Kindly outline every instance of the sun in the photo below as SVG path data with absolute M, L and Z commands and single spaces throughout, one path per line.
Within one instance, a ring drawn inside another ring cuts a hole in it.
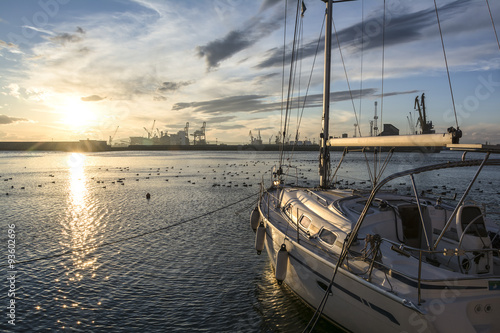
M 71 101 L 65 105 L 63 112 L 63 116 L 62 121 L 64 125 L 70 126 L 73 128 L 82 128 L 89 127 L 95 124 L 97 118 L 91 106 L 87 105 L 86 106 L 86 102 L 78 101 Z

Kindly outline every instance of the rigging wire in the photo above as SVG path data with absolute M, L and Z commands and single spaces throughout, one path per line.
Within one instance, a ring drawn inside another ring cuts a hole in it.
M 347 72 L 343 55 L 341 48 L 339 39 L 334 21 L 332 19 L 332 23 L 334 30 L 341 59 L 343 66 L 345 76 L 348 87 L 348 92 L 349 90 L 350 97 L 352 104 L 353 110 L 355 117 L 355 119 L 359 133 L 360 137 L 361 135 L 360 128 L 355 106 L 354 104 L 354 100 Z
M 143 233 L 104 243 L 97 245 L 81 247 L 42 257 L 35 258 L 16 262 L 17 265 L 56 258 L 71 254 L 77 252 L 93 250 L 107 246 L 116 244 L 153 234 L 165 231 L 174 227 L 191 222 L 223 210 L 247 200 L 259 194 L 254 192 L 253 194 L 231 203 L 213 210 L 194 217 L 190 218 L 186 220 L 180 221 L 167 226 L 151 230 Z M 0 266 L 1 267 L 5 267 L 10 264 L 4 264 Z
M 499 48 L 500 50 L 500 44 L 498 36 L 495 25 L 492 14 L 490 6 L 488 0 L 486 0 L 486 2 L 489 12 L 490 17 L 493 27 L 496 39 Z
M 286 138 L 287 128 L 290 128 L 291 118 L 291 112 L 293 101 L 293 95 L 295 84 L 295 79 L 298 65 L 296 60 L 300 47 L 297 45 L 301 37 L 301 28 L 298 22 L 301 22 L 299 14 L 301 10 L 300 1 L 297 1 L 294 35 L 292 45 L 289 78 L 287 92 L 285 115 L 285 119 L 280 130 L 283 129 L 282 136 L 283 134 L 280 150 L 279 168 L 278 171 L 280 176 L 289 174 L 287 172 L 283 172 L 284 159 L 285 149 L 284 149 Z M 285 64 L 285 60 L 283 60 L 283 67 Z M 291 165 L 287 165 L 289 169 Z M 293 155 L 293 148 L 291 153 Z M 290 161 L 290 154 L 288 159 Z M 284 87 L 284 81 L 283 83 L 283 89 Z M 284 103 L 282 99 L 282 105 Z M 285 48 L 284 49 L 284 55 L 285 53 Z
M 313 332 L 314 328 L 322 314 L 323 310 L 326 305 L 328 298 L 332 292 L 331 290 L 334 284 L 334 281 L 338 271 L 340 265 L 347 255 L 348 249 L 346 248 L 346 244 L 347 238 L 345 238 L 342 247 L 341 252 L 336 265 L 334 271 L 333 275 L 320 303 L 312 317 L 302 332 L 302 333 L 309 332 Z
M 359 101 L 359 121 L 361 122 L 362 101 L 363 80 L 363 65 L 364 45 L 364 30 L 365 26 L 364 21 L 364 0 L 362 0 L 361 5 L 362 26 L 361 35 L 361 46 L 360 67 L 360 80 Z M 360 129 L 360 137 L 361 135 L 362 137 Z
M 455 104 L 453 91 L 452 86 L 449 69 L 446 53 L 445 48 L 443 36 L 440 22 L 436 0 L 434 0 L 435 10 L 441 41 L 443 51 L 444 59 L 446 67 L 448 80 L 452 102 L 457 129 L 459 128 L 458 119 Z
M 297 35 L 299 27 L 298 23 L 300 10 L 300 1 L 297 1 L 297 8 L 296 13 L 294 34 L 292 46 L 290 69 L 287 96 L 286 101 L 285 118 L 283 124 L 283 135 L 282 146 L 280 154 L 280 169 L 283 164 L 284 149 L 285 139 L 286 139 L 287 127 L 289 123 L 289 117 L 290 109 L 291 97 L 293 86 L 294 65 L 296 59 L 297 39 Z
M 283 127 L 283 120 L 284 102 L 285 74 L 286 52 L 286 39 L 287 23 L 286 25 L 287 20 L 287 16 L 288 0 L 286 0 L 285 3 L 284 24 L 283 46 L 282 70 L 281 97 L 281 112 L 280 125 L 279 136 L 281 136 L 281 130 Z M 282 157 L 280 154 L 280 165 Z
M 383 18 L 382 37 L 382 70 L 381 77 L 382 75 L 381 82 L 381 96 L 380 117 L 380 123 L 383 128 L 383 122 L 384 90 L 384 85 L 385 63 L 385 40 L 386 18 L 386 1 L 384 0 Z
M 322 36 L 326 17 L 324 16 L 318 39 L 311 69 L 307 86 L 302 104 L 300 115 L 298 118 L 297 127 L 297 131 L 296 135 L 298 138 L 298 132 L 300 128 L 303 115 L 306 105 L 308 95 L 311 84 L 312 79 L 316 61 L 319 50 L 319 48 L 321 44 Z
M 303 20 L 306 9 L 303 1 L 298 1 L 298 3 L 302 3 L 301 7 L 300 24 L 299 28 L 298 41 L 300 44 L 298 51 L 298 59 L 303 60 L 303 52 L 304 48 L 303 43 Z M 297 112 L 297 120 L 295 137 L 295 141 L 292 147 L 291 151 L 289 155 L 289 161 L 293 160 L 294 153 L 299 141 L 299 131 L 303 113 L 303 108 L 301 113 Z M 301 82 L 300 84 L 301 75 L 299 75 L 299 80 L 298 84 L 299 90 L 297 93 L 297 111 L 300 107 L 300 94 Z M 300 61 L 300 65 L 298 65 L 296 60 L 295 69 L 294 81 L 296 76 L 297 70 L 297 66 L 301 67 L 300 68 L 297 73 L 302 73 L 302 61 Z M 308 83 L 303 105 L 305 106 L 305 102 L 310 85 L 311 79 L 310 77 Z M 288 170 L 292 167 L 289 163 Z M 313 65 L 314 68 L 314 62 Z M 295 81 L 294 84 L 295 87 Z

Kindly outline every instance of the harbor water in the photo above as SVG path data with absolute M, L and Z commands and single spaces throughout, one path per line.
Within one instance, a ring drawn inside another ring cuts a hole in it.
M 18 332 L 256 332 L 301 332 L 314 313 L 285 286 L 276 284 L 271 263 L 265 254 L 257 255 L 254 249 L 254 234 L 249 225 L 249 215 L 258 197 L 259 184 L 263 179 L 267 186 L 271 178 L 271 168 L 276 165 L 278 153 L 249 150 L 236 152 L 206 151 L 105 152 L 80 154 L 57 152 L 0 152 L 0 242 L 2 278 L 0 285 L 1 319 L 0 330 Z M 473 175 L 474 169 L 462 169 L 449 173 L 445 170 L 417 179 L 418 190 L 433 198 L 453 202 L 453 197 L 469 183 L 465 177 Z M 334 179 L 338 186 L 369 188 L 365 156 L 360 153 L 352 153 Z M 309 186 L 317 185 L 317 152 L 297 152 L 284 158 L 286 165 L 292 160 L 297 168 L 289 171 L 297 176 L 286 180 Z M 445 151 L 437 154 L 405 153 L 394 157 L 385 174 L 429 163 L 460 159 L 459 153 Z M 487 166 L 472 191 L 475 200 L 497 208 L 500 176 Z M 389 189 L 402 193 L 411 192 L 409 180 L 396 180 Z M 316 327 L 317 332 L 338 332 L 332 324 L 323 320 Z M 341 153 L 334 152 L 331 160 L 338 161 Z

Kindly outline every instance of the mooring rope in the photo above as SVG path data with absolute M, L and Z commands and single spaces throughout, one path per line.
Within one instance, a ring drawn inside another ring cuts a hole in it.
M 152 230 L 139 234 L 128 237 L 105 243 L 99 245 L 87 246 L 69 250 L 59 253 L 37 258 L 21 261 L 16 262 L 16 265 L 29 263 L 37 261 L 46 260 L 60 257 L 74 253 L 84 251 L 97 249 L 103 247 L 120 243 L 145 236 L 164 231 L 183 224 L 191 222 L 215 213 L 223 210 L 242 202 L 254 197 L 259 193 L 253 193 L 253 194 L 219 208 L 213 210 L 191 218 L 186 220 L 180 221 L 167 226 Z M 5 267 L 10 265 L 8 264 L 4 264 L 0 266 L 1 267 Z

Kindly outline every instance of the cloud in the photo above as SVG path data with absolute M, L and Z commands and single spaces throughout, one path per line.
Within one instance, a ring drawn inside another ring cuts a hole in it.
M 384 93 L 384 97 L 387 97 L 399 95 L 412 94 L 419 93 L 422 91 L 418 90 L 413 90 L 409 91 L 393 92 Z M 383 95 L 379 94 L 376 94 L 373 96 L 377 97 L 381 97 Z
M 221 62 L 231 57 L 241 51 L 253 45 L 263 38 L 267 36 L 273 31 L 280 27 L 280 19 L 274 15 L 266 22 L 263 19 L 254 17 L 247 22 L 244 27 L 238 30 L 233 30 L 228 33 L 222 38 L 214 40 L 204 45 L 195 47 L 199 58 L 205 58 L 209 70 L 218 67 Z
M 242 112 L 255 113 L 279 111 L 282 106 L 281 101 L 269 100 L 270 96 L 266 95 L 238 95 L 219 99 L 197 102 L 176 103 L 171 110 L 177 111 L 185 109 L 191 109 L 195 112 L 206 114 L 218 115 L 228 113 Z M 315 94 L 307 96 L 305 108 L 318 107 L 322 106 L 322 94 Z M 331 100 L 337 102 L 343 101 L 351 99 L 351 94 L 347 91 L 331 92 Z M 353 91 L 352 98 L 358 98 L 373 95 L 377 90 L 372 88 L 368 88 L 361 91 Z M 294 99 L 291 103 L 292 105 L 303 104 L 303 96 L 300 100 Z
M 51 31 L 47 30 L 32 26 L 31 26 L 26 25 L 22 26 L 22 28 L 26 28 L 32 30 L 43 33 L 50 35 L 54 35 L 55 34 Z
M 385 35 L 383 34 L 384 16 L 383 12 L 374 14 L 363 22 L 359 22 L 341 30 L 337 31 L 337 36 L 332 38 L 332 48 L 337 48 L 337 37 L 342 48 L 351 47 L 357 52 L 362 48 L 366 51 L 380 47 L 384 44 L 388 46 L 407 43 L 420 39 L 429 37 L 426 31 L 429 27 L 436 27 L 436 21 L 435 8 L 433 7 L 411 13 L 405 14 L 394 14 L 394 12 L 404 12 L 396 8 L 392 8 L 392 11 L 386 12 Z M 448 20 L 458 13 L 464 12 L 469 4 L 467 0 L 457 0 L 442 6 L 438 10 L 441 23 Z M 270 67 L 282 66 L 283 60 L 283 47 L 279 48 L 274 48 L 269 50 L 265 59 L 255 67 L 262 69 Z M 319 44 L 317 40 L 305 43 L 301 50 L 297 54 L 298 60 L 312 56 L 324 48 L 324 40 L 320 39 Z M 290 62 L 290 52 L 286 52 L 287 55 L 285 61 Z
M 79 42 L 83 40 L 83 35 L 85 35 L 86 31 L 82 28 L 78 26 L 76 27 L 76 31 L 74 34 L 66 33 L 59 33 L 54 35 L 52 32 L 53 37 L 49 37 L 48 39 L 53 42 L 59 44 L 64 45 L 67 43 L 74 43 Z
M 82 97 L 81 96 L 81 100 L 87 102 L 101 101 L 102 100 L 106 98 L 96 95 L 90 95 L 92 96 Z
M 11 53 L 16 54 L 23 54 L 23 53 L 19 48 L 19 46 L 11 42 L 6 42 L 2 40 L 0 40 L 0 50 L 5 49 Z
M 217 116 L 219 117 L 214 117 L 210 118 L 210 124 L 222 123 L 230 121 L 236 118 L 236 116 Z
M 10 117 L 6 115 L 0 115 L 0 125 L 10 124 L 20 122 L 28 122 L 29 120 L 25 118 L 22 118 Z
M 8 43 L 2 40 L 0 40 L 0 49 L 4 48 L 9 49 L 16 49 L 19 47 L 13 43 L 10 42 Z
M 260 11 L 263 11 L 268 9 L 272 7 L 281 2 L 281 0 L 264 0 L 261 6 Z
M 16 98 L 18 98 L 21 96 L 20 89 L 19 85 L 15 83 L 12 83 L 7 86 L 7 87 L 9 90 L 8 95 L 10 95 Z
M 357 23 L 338 32 L 339 40 L 341 44 L 350 44 L 359 49 L 361 46 L 366 50 L 380 47 L 384 44 L 387 46 L 406 43 L 426 37 L 426 30 L 430 27 L 436 28 L 436 13 L 434 7 L 430 7 L 423 10 L 411 13 L 398 15 L 392 13 L 399 12 L 398 8 L 394 8 L 386 15 L 385 22 L 385 37 L 384 34 L 384 13 L 379 13 L 364 22 Z M 457 0 L 440 7 L 438 11 L 441 23 L 445 22 L 457 14 L 465 11 L 469 1 L 463 0 Z
M 217 115 L 225 113 L 244 112 L 255 112 L 259 110 L 261 111 L 266 108 L 266 104 L 263 100 L 269 96 L 265 95 L 241 95 L 237 96 L 232 96 L 224 98 L 206 101 L 183 103 L 176 103 L 171 109 L 176 111 L 180 110 L 190 108 L 197 112 Z M 275 109 L 268 109 L 268 111 L 272 111 Z
M 246 126 L 238 124 L 233 124 L 235 125 L 220 125 L 213 127 L 219 130 L 232 130 L 246 128 Z
M 188 82 L 184 81 L 186 82 L 163 82 L 159 88 L 157 90 L 158 92 L 163 93 L 168 92 L 175 91 L 179 89 L 184 86 L 186 86 L 192 84 L 192 82 Z
M 64 45 L 67 43 L 73 43 L 78 42 L 82 40 L 82 37 L 78 35 L 74 34 L 64 33 L 60 33 L 53 37 L 48 38 L 53 42 L 58 43 Z

